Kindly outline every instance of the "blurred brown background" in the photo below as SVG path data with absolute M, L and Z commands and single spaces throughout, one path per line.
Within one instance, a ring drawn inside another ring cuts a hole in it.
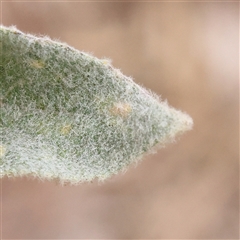
M 194 129 L 184 135 L 175 143 L 169 145 L 154 155 L 146 157 L 137 167 L 133 166 L 126 173 L 115 176 L 103 183 L 94 182 L 73 186 L 62 187 L 55 183 L 29 179 L 2 179 L 2 239 L 9 239 L 72 239 L 94 239 L 147 239 L 239 239 L 239 141 L 239 105 L 239 2 L 50 2 L 18 2 L 4 1 L 2 5 L 2 23 L 7 26 L 14 25 L 22 31 L 49 36 L 67 43 L 78 49 L 91 53 L 100 58 L 106 57 L 113 59 L 113 66 L 121 69 L 123 73 L 134 78 L 136 82 L 156 92 L 164 99 L 168 99 L 169 104 L 186 112 L 194 119 Z

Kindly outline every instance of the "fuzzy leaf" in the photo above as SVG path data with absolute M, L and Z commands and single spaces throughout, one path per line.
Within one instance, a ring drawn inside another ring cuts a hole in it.
M 175 135 L 192 128 L 192 119 L 187 115 L 170 107 L 156 95 L 134 83 L 131 78 L 124 76 L 118 69 L 114 69 L 108 60 L 95 58 L 89 54 L 79 51 L 63 43 L 53 41 L 47 37 L 37 37 L 29 34 L 25 34 L 13 27 L 8 28 L 0 26 L 1 38 L 1 93 L 0 104 L 1 108 L 0 125 L 1 129 L 0 162 L 1 177 L 6 176 L 21 176 L 28 175 L 45 179 L 58 179 L 61 183 L 68 182 L 73 184 L 97 178 L 103 180 L 126 169 L 128 165 L 139 160 L 144 153 L 151 151 L 153 146 L 163 146 L 168 142 L 173 140 Z

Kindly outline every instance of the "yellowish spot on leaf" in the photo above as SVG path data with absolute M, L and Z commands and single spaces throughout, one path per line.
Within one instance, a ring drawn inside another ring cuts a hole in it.
M 0 146 L 0 157 L 3 157 L 5 155 L 6 151 L 6 147 L 5 147 L 1 145 Z
M 70 131 L 72 127 L 70 126 L 72 125 L 67 125 L 63 127 L 62 126 L 61 132 L 63 135 L 67 135 Z
M 31 66 L 37 69 L 40 69 L 44 67 L 45 65 L 45 63 L 41 60 L 31 60 L 30 63 Z
M 120 103 L 116 103 L 110 110 L 111 113 L 116 116 L 127 117 L 132 110 L 131 106 L 129 106 L 131 105 L 127 103 L 123 103 L 119 102 Z

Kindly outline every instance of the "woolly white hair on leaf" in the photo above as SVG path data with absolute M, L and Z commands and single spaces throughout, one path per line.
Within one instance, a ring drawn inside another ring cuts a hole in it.
M 47 37 L 39 37 L 21 32 L 14 27 L 6 27 L 0 26 L 1 44 L 1 65 L 3 70 L 1 74 L 0 127 L 1 132 L 0 153 L 0 163 L 1 177 L 33 176 L 40 179 L 57 180 L 61 182 L 74 184 L 95 179 L 103 180 L 110 177 L 114 174 L 125 171 L 130 164 L 138 162 L 146 153 L 150 153 L 156 148 L 174 140 L 176 135 L 192 128 L 192 120 L 188 115 L 170 107 L 155 94 L 138 85 L 129 77 L 124 76 L 121 71 L 112 67 L 111 61 L 107 59 L 100 59 L 58 41 L 54 41 Z

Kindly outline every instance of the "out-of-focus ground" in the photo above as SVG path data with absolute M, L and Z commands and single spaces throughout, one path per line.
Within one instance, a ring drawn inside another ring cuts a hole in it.
M 2 23 L 7 26 L 14 25 L 23 31 L 45 35 L 66 42 L 78 49 L 91 53 L 100 58 L 107 57 L 113 59 L 112 65 L 121 69 L 123 73 L 134 78 L 136 82 L 156 92 L 164 99 L 168 99 L 169 104 L 188 113 L 194 120 L 194 129 L 181 137 L 177 142 L 159 150 L 157 154 L 148 156 L 136 167 L 132 166 L 126 173 L 115 176 L 103 183 L 94 182 L 73 186 L 62 187 L 55 183 L 29 179 L 2 179 L 2 207 L 2 239 L 61 239 L 88 239 L 92 238 L 113 239 L 161 239 L 239 239 L 239 121 L 239 3 L 233 2 L 116 2 L 19 2 L 4 1 L 2 5 Z

